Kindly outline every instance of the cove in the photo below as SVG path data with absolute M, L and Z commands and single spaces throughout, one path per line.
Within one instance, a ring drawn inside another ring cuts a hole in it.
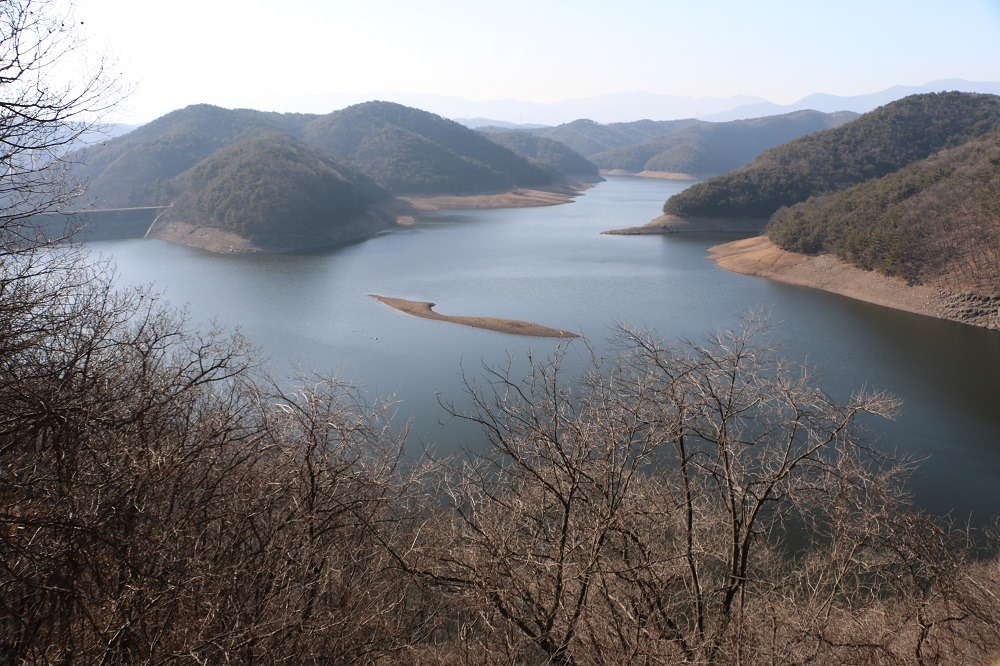
M 476 432 L 445 419 L 438 399 L 462 403 L 463 378 L 481 375 L 481 365 L 500 363 L 529 349 L 542 356 L 566 346 L 568 364 L 582 366 L 588 353 L 582 341 L 519 336 L 413 317 L 380 304 L 367 294 L 384 294 L 415 301 L 433 301 L 442 312 L 552 324 L 583 336 L 599 354 L 617 322 L 655 330 L 665 340 L 692 338 L 733 325 L 748 310 L 765 309 L 775 327 L 772 337 L 785 357 L 817 369 L 821 388 L 842 401 L 864 385 L 888 391 L 903 399 L 903 414 L 895 421 L 868 421 L 869 439 L 883 449 L 924 459 L 911 483 L 918 502 L 932 511 L 982 523 L 1000 510 L 1000 333 L 887 309 L 824 292 L 726 272 L 707 259 L 708 248 L 732 236 L 606 236 L 603 230 L 639 225 L 657 216 L 666 197 L 688 186 L 688 182 L 612 176 L 569 204 L 541 208 L 441 211 L 420 216 L 413 226 L 385 233 L 363 242 L 320 252 L 280 255 L 217 255 L 157 240 L 89 241 L 91 251 L 115 258 L 122 283 L 153 284 L 171 302 L 188 308 L 193 324 L 238 327 L 264 354 L 278 377 L 318 372 L 363 385 L 370 396 L 395 396 L 398 418 L 412 420 L 412 439 L 443 453 L 475 444 Z

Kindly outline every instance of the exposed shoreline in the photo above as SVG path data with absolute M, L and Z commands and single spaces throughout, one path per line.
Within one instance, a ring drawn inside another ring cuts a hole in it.
M 566 339 L 580 337 L 572 332 L 550 328 L 530 322 L 508 319 L 485 317 L 451 316 L 438 313 L 432 310 L 436 303 L 415 301 L 372 294 L 369 296 L 395 309 L 410 315 L 427 319 L 442 321 L 498 332 L 539 337 L 559 338 Z
M 734 218 L 684 218 L 670 214 L 664 214 L 643 225 L 639 226 L 608 230 L 601 233 L 607 235 L 654 235 L 690 232 L 699 233 L 750 233 L 759 234 L 766 224 L 767 220 Z
M 671 172 L 644 170 L 639 172 L 635 172 L 623 169 L 612 169 L 610 170 L 600 170 L 601 175 L 622 176 L 633 176 L 647 178 L 654 178 L 670 180 L 692 181 L 699 180 L 709 177 L 712 174 L 695 174 L 680 172 Z
M 328 247 L 360 241 L 397 226 L 413 225 L 418 214 L 444 209 L 486 209 L 547 206 L 569 203 L 577 196 L 601 181 L 596 179 L 560 183 L 540 188 L 516 188 L 510 191 L 487 194 L 460 195 L 402 196 L 372 205 L 367 213 L 343 222 L 334 235 L 325 238 L 277 237 L 270 243 L 255 242 L 232 231 L 180 219 L 166 219 L 150 228 L 147 237 L 156 238 L 222 254 L 290 252 Z
M 571 203 L 577 196 L 602 180 L 596 179 L 592 181 L 582 181 L 565 182 L 537 188 L 516 188 L 509 191 L 483 194 L 461 195 L 405 195 L 397 198 L 411 208 L 407 211 L 402 209 L 397 215 L 397 223 L 405 225 L 413 223 L 415 214 L 446 209 L 490 209 L 550 206 Z
M 285 234 L 261 241 L 254 241 L 234 232 L 216 227 L 197 224 L 176 219 L 169 219 L 158 223 L 147 231 L 146 238 L 155 238 L 189 246 L 215 253 L 227 254 L 274 253 L 291 252 L 338 246 L 369 238 L 396 225 L 395 212 L 377 204 L 368 213 L 346 220 L 331 233 L 325 236 L 299 236 Z
M 929 285 L 911 285 L 900 279 L 855 267 L 829 254 L 808 255 L 782 250 L 765 236 L 758 236 L 709 247 L 710 257 L 719 267 L 733 272 L 764 277 L 791 284 L 815 288 L 886 307 L 987 328 L 1000 329 L 1000 313 L 969 313 L 969 296 L 950 293 Z

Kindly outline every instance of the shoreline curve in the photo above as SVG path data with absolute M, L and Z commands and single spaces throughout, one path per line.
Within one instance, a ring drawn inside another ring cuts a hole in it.
M 709 247 L 709 257 L 719 267 L 732 272 L 763 277 L 791 284 L 814 288 L 885 307 L 991 329 L 1000 329 L 1000 311 L 990 317 L 968 317 L 961 297 L 929 285 L 910 285 L 900 279 L 855 267 L 829 254 L 808 255 L 782 250 L 766 236 L 758 236 Z
M 443 315 L 432 310 L 436 303 L 416 301 L 373 294 L 369 294 L 370 297 L 403 313 L 422 318 L 458 324 L 497 332 L 538 337 L 544 337 L 566 339 L 577 338 L 581 336 L 568 331 L 550 328 L 535 323 L 518 320 L 499 318 Z

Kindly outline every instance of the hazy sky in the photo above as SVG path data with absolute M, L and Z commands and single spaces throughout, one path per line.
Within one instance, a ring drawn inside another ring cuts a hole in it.
M 481 100 L 516 98 L 523 101 L 551 102 L 615 92 L 640 91 L 695 96 L 756 95 L 787 104 L 813 92 L 847 95 L 878 91 L 895 84 L 916 85 L 947 77 L 1000 82 L 1000 0 L 842 0 L 836 3 L 801 0 L 620 0 L 616 2 L 583 0 L 350 0 L 175 0 L 150 3 L 127 0 L 76 0 L 77 14 L 92 42 L 117 58 L 122 75 L 136 87 L 125 108 L 124 120 L 139 123 L 195 102 L 281 111 L 328 112 L 345 104 L 388 96 L 392 92 L 422 92 Z

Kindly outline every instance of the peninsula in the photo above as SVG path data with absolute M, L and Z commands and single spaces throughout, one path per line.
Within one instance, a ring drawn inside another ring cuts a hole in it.
M 170 113 L 130 133 L 83 149 L 74 159 L 74 176 L 88 184 L 87 197 L 101 207 L 124 210 L 144 206 L 164 206 L 167 210 L 146 235 L 220 252 L 274 252 L 330 246 L 360 240 L 411 221 L 421 212 L 443 208 L 483 208 L 551 205 L 569 202 L 584 189 L 601 180 L 594 165 L 554 140 L 519 134 L 491 138 L 435 114 L 386 102 L 367 102 L 321 116 L 224 109 L 208 105 L 194 105 Z

